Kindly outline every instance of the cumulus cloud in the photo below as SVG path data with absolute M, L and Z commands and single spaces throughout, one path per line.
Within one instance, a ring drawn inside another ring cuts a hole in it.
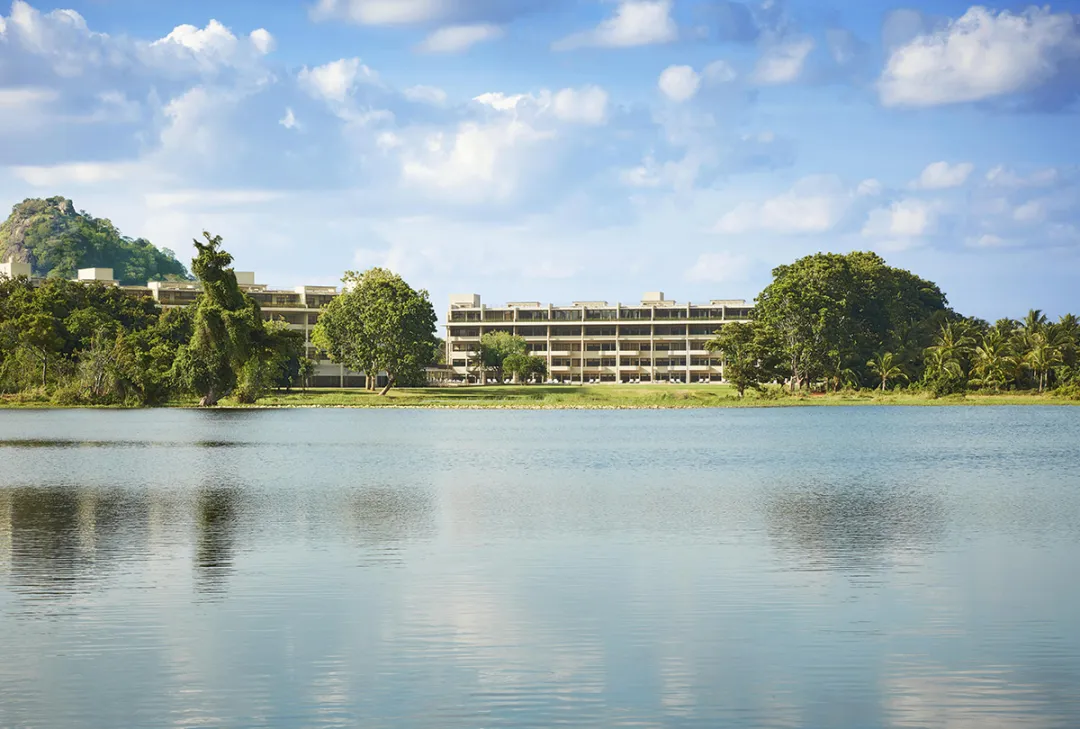
M 600 125 L 606 121 L 607 115 L 608 93 L 598 86 L 589 85 L 578 89 L 566 88 L 554 93 L 548 90 L 542 90 L 536 94 L 520 94 L 510 95 L 500 92 L 490 92 L 474 97 L 473 101 L 501 112 L 512 112 L 520 114 L 531 113 L 539 117 L 550 115 L 561 121 L 589 125 Z
M 837 177 L 829 175 L 820 175 L 802 178 L 787 192 L 760 202 L 744 202 L 723 215 L 714 227 L 714 231 L 723 234 L 741 234 L 754 231 L 765 231 L 784 234 L 825 233 L 836 227 L 846 215 L 854 197 L 853 193 L 845 187 Z
M 280 125 L 289 130 L 299 129 L 300 125 L 295 116 L 294 110 L 291 107 L 286 109 L 285 115 L 279 122 Z
M 671 14 L 673 0 L 620 0 L 613 16 L 603 21 L 593 30 L 574 34 L 554 43 L 553 50 L 562 51 L 585 47 L 628 47 L 667 43 L 675 40 L 678 36 L 678 28 Z
M 554 138 L 553 132 L 539 130 L 519 120 L 512 119 L 485 125 L 472 122 L 464 123 L 451 135 L 439 132 L 426 136 L 422 146 L 407 153 L 402 166 L 403 179 L 408 184 L 459 202 L 475 203 L 491 201 L 505 201 L 517 192 L 523 154 L 536 145 Z
M 1080 52 L 1080 25 L 1071 13 L 1052 13 L 1048 7 L 1033 7 L 1019 14 L 1003 11 L 997 13 L 976 5 L 960 17 L 935 32 L 920 34 L 892 51 L 878 83 L 880 101 L 887 106 L 930 106 L 979 101 L 1032 90 L 1059 79 L 1074 84 Z
M 364 25 L 410 25 L 440 23 L 459 24 L 487 21 L 505 21 L 544 5 L 540 0 L 319 0 L 311 7 L 310 14 L 315 21 L 338 20 Z
M 756 83 L 763 85 L 774 85 L 790 83 L 797 80 L 802 73 L 806 60 L 815 47 L 813 39 L 806 37 L 795 37 L 767 46 L 754 68 L 753 79 Z
M 552 100 L 552 109 L 556 118 L 566 122 L 593 125 L 602 125 L 606 120 L 607 115 L 608 93 L 598 86 L 587 86 L 579 89 L 567 88 L 561 90 L 555 94 Z
M 276 41 L 272 34 L 265 29 L 261 28 L 251 32 L 249 36 L 251 42 L 258 52 L 264 55 L 268 54 L 276 48 Z
M 334 61 L 311 69 L 303 67 L 298 75 L 299 84 L 313 95 L 326 101 L 343 102 L 358 84 L 365 81 L 371 82 L 376 79 L 375 73 L 358 58 L 351 58 Z
M 974 164 L 965 162 L 952 165 L 944 161 L 930 163 L 922 172 L 914 184 L 915 187 L 928 190 L 952 188 L 962 186 L 967 180 L 974 169 Z
M 717 60 L 707 65 L 703 70 L 701 74 L 703 81 L 707 84 L 725 84 L 734 81 L 738 76 L 736 70 L 727 62 L 723 60 Z
M 697 93 L 701 84 L 701 77 L 691 66 L 681 65 L 674 65 L 665 69 L 660 75 L 658 82 L 659 88 L 663 94 L 673 101 L 678 102 L 684 102 L 694 97 Z
M 459 53 L 467 50 L 475 44 L 500 38 L 504 35 L 504 30 L 500 26 L 492 24 L 475 24 L 473 25 L 459 25 L 443 27 L 433 32 L 417 47 L 420 51 L 430 53 Z
M 1025 176 L 1003 166 L 999 165 L 988 171 L 985 177 L 987 183 L 992 186 L 1010 188 L 1037 187 L 1046 187 L 1055 185 L 1060 181 L 1061 177 L 1060 171 L 1054 167 L 1037 170 Z
M 862 231 L 863 236 L 907 239 L 923 236 L 933 231 L 937 209 L 935 203 L 914 199 L 906 199 L 893 202 L 887 206 L 871 211 Z

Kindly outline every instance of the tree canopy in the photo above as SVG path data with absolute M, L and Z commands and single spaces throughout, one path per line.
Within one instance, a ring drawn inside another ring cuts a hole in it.
M 61 196 L 45 199 L 28 199 L 14 207 L 8 219 L 0 225 L 0 261 L 12 260 L 30 264 L 35 275 L 46 277 L 73 278 L 79 268 L 112 268 L 117 279 L 124 285 L 137 285 L 156 280 L 190 279 L 189 273 L 170 250 L 158 248 L 145 239 L 123 236 L 110 220 L 95 218 L 85 212 L 76 212 L 73 202 Z
M 325 308 L 312 334 L 312 342 L 327 353 L 331 360 L 359 372 L 366 372 L 369 384 L 380 371 L 388 375 L 382 395 L 396 384 L 409 385 L 424 384 L 424 369 L 435 359 L 437 347 L 435 335 L 437 318 L 426 290 L 414 290 L 400 276 L 382 268 L 373 268 L 361 273 L 349 271 L 343 276 L 344 291 Z

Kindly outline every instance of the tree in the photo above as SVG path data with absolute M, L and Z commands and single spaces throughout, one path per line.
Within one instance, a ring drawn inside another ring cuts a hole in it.
M 1006 331 L 1011 331 L 1000 319 L 994 327 L 982 335 L 978 345 L 973 349 L 972 383 L 980 387 L 997 390 L 1005 386 L 1013 379 L 1015 361 Z
M 516 381 L 520 381 L 526 384 L 533 378 L 538 378 L 541 382 L 548 372 L 546 362 L 542 357 L 518 353 L 509 354 L 502 362 L 502 371 L 512 376 Z
M 908 377 L 902 368 L 891 351 L 877 354 L 874 358 L 868 360 L 867 365 L 871 372 L 878 376 L 881 381 L 880 389 L 884 392 L 887 388 L 888 380 L 902 379 L 907 381 Z
M 275 335 L 267 333 L 257 303 L 240 290 L 234 271 L 231 267 L 232 255 L 221 249 L 222 237 L 203 232 L 205 242 L 194 240 L 199 255 L 193 260 L 193 269 L 203 289 L 195 304 L 193 331 L 190 343 L 179 348 L 175 364 L 176 378 L 182 386 L 200 396 L 200 406 L 214 406 L 223 397 L 235 391 L 242 402 L 254 402 L 272 382 L 270 362 L 277 357 Z
M 757 297 L 753 320 L 766 330 L 766 338 L 777 342 L 784 361 L 783 373 L 789 380 L 792 390 L 825 378 L 840 382 L 846 379 L 860 380 L 874 352 L 883 350 L 905 326 L 908 334 L 922 335 L 925 322 L 946 309 L 946 298 L 937 286 L 904 270 L 890 267 L 875 253 L 856 252 L 845 255 L 823 253 L 809 256 L 773 270 L 773 282 Z M 902 351 L 894 346 L 890 351 Z
M 383 370 L 387 375 L 387 382 L 379 395 L 385 395 L 397 382 L 423 382 L 424 369 L 434 358 L 436 345 L 435 332 L 437 318 L 426 290 L 415 291 L 398 275 L 382 268 L 373 268 L 362 273 L 348 271 L 343 278 L 344 292 L 329 305 L 320 317 L 312 336 L 313 343 L 328 353 L 330 359 L 354 370 L 368 373 L 370 382 L 373 375 Z
M 316 362 L 306 356 L 300 358 L 297 369 L 297 374 L 300 380 L 302 388 L 305 392 L 316 369 Z
M 1043 330 L 1032 334 L 1029 339 L 1028 350 L 1024 356 L 1024 362 L 1032 371 L 1035 377 L 1038 391 L 1042 393 L 1047 386 L 1051 369 L 1063 361 L 1061 349 L 1051 331 Z
M 961 321 L 951 321 L 941 325 L 939 332 L 934 344 L 926 349 L 926 368 L 924 374 L 924 380 L 934 393 L 938 395 L 962 392 L 967 386 L 966 375 L 968 369 L 965 365 L 974 341 L 968 331 L 968 323 Z
M 714 338 L 706 342 L 705 347 L 709 352 L 721 352 L 723 359 L 723 377 L 736 387 L 739 398 L 743 397 L 747 388 L 758 389 L 764 378 L 762 363 L 763 356 L 759 341 L 755 334 L 755 326 L 751 324 L 736 322 L 722 326 Z
M 499 383 L 503 383 L 505 372 L 505 363 L 508 358 L 514 355 L 526 356 L 528 349 L 525 338 L 503 331 L 486 332 L 481 338 L 478 356 L 482 383 L 485 379 L 486 369 L 493 369 L 496 373 L 496 378 Z

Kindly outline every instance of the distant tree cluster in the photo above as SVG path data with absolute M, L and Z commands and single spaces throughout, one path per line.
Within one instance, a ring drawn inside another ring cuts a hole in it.
M 772 382 L 784 383 L 791 391 L 905 387 L 925 390 L 935 395 L 958 394 L 974 388 L 987 391 L 1068 389 L 1080 387 L 1080 327 L 1075 316 L 1067 313 L 1054 323 L 1036 309 L 1021 320 L 1004 319 L 992 324 L 953 312 L 938 286 L 904 270 L 890 267 L 874 253 L 858 252 L 847 254 L 816 254 L 774 269 L 772 283 L 758 296 L 751 323 L 725 325 L 707 347 L 723 354 L 725 377 L 740 392 Z
M 232 396 L 241 402 L 253 402 L 273 387 L 286 387 L 312 367 L 303 356 L 303 337 L 279 322 L 264 322 L 256 302 L 239 290 L 228 253 L 220 249 L 221 238 L 204 233 L 205 242 L 195 241 L 199 254 L 193 265 L 204 290 L 192 306 L 161 311 L 150 297 L 137 298 L 115 287 L 50 278 L 36 284 L 24 278 L 0 278 L 0 393 L 27 393 L 62 403 L 154 405 L 182 395 L 196 395 L 204 405 L 215 405 L 222 397 Z

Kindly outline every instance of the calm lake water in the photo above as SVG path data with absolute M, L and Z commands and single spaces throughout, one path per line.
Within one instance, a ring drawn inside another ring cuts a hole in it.
M 1080 727 L 1080 409 L 1034 408 L 833 408 L 585 412 L 379 411 L 0 411 L 0 727 L 710 727 L 947 727 L 951 728 Z

